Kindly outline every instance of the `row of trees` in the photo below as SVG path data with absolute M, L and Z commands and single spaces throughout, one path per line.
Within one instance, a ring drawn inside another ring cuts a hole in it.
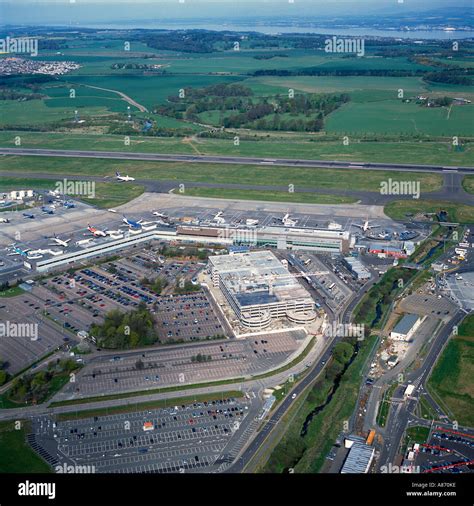
M 208 362 L 212 360 L 212 356 L 199 353 L 200 354 L 194 355 L 191 358 L 192 363 L 196 362 L 200 363 L 204 362 Z

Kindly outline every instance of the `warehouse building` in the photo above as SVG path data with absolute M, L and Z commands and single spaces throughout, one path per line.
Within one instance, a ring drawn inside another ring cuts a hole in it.
M 343 474 L 366 474 L 368 473 L 374 457 L 375 452 L 375 448 L 366 444 L 364 440 L 353 435 L 350 439 L 351 442 L 350 449 L 340 473 Z
M 424 318 L 420 318 L 418 315 L 412 314 L 405 314 L 402 318 L 396 325 L 391 332 L 390 337 L 395 340 L 409 342 L 412 337 L 421 324 L 424 320 Z
M 209 257 L 209 271 L 214 287 L 218 286 L 243 326 L 257 329 L 269 327 L 273 319 L 286 318 L 292 322 L 301 325 L 314 321 L 317 315 L 314 309 L 315 304 L 310 294 L 275 256 L 271 251 L 257 251 L 247 253 L 213 256 Z
M 352 274 L 359 280 L 365 280 L 370 279 L 371 273 L 359 259 L 352 257 L 345 257 L 344 262 Z

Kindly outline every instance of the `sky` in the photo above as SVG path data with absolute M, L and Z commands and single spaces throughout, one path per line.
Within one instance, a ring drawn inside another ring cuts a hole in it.
M 314 17 L 343 16 L 362 16 L 403 12 L 412 13 L 436 9 L 442 7 L 459 7 L 472 8 L 472 0 L 404 0 L 400 5 L 398 0 L 292 0 L 254 0 L 80 0 L 0 0 L 0 24 L 62 24 L 69 25 L 72 21 L 75 24 L 120 22 L 155 19 L 194 19 L 198 18 L 211 21 L 215 19 L 226 19 L 230 22 L 236 18 L 288 16 L 305 18 L 309 16 Z

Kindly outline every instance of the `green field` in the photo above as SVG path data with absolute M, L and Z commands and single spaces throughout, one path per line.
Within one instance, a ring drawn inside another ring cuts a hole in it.
M 463 180 L 463 187 L 467 193 L 474 194 L 474 175 L 467 175 L 469 176 L 465 176 Z
M 239 80 L 238 78 L 226 76 L 202 75 L 197 74 L 181 75 L 177 76 L 173 75 L 159 76 L 117 75 L 77 75 L 72 74 L 61 77 L 61 81 L 67 83 L 67 86 L 88 85 L 122 92 L 150 110 L 155 105 L 165 102 L 168 96 L 179 96 L 179 90 L 188 87 L 203 87 L 219 83 L 230 83 Z M 126 103 L 124 109 L 126 112 Z
M 289 184 L 306 188 L 347 189 L 380 192 L 380 183 L 390 178 L 395 181 L 405 180 L 406 176 L 403 172 L 389 171 L 377 171 L 316 168 L 298 168 L 291 171 L 286 167 L 273 166 L 228 164 L 223 165 L 202 163 L 194 164 L 183 162 L 158 162 L 91 159 L 46 157 L 6 156 L 1 159 L 0 170 L 6 171 L 12 176 L 16 173 L 22 172 L 31 173 L 33 178 L 35 173 L 48 173 L 62 178 L 66 175 L 83 176 L 106 176 L 113 177 L 116 170 L 137 178 L 174 181 L 178 183 L 194 182 L 227 183 L 257 185 L 271 185 L 288 187 Z M 442 185 L 442 176 L 435 174 L 412 172 L 410 176 L 420 181 L 421 187 L 426 192 L 439 190 Z
M 99 182 L 95 184 L 95 196 L 92 198 L 87 197 L 81 198 L 87 204 L 96 206 L 100 208 L 107 208 L 120 206 L 141 195 L 144 191 L 144 186 L 133 184 L 107 183 Z M 3 177 L 0 181 L 0 191 L 5 191 L 24 188 L 27 186 L 37 189 L 49 189 L 54 190 L 57 182 L 53 179 L 27 178 Z
M 405 436 L 403 446 L 404 452 L 410 446 L 417 443 L 420 444 L 425 444 L 428 440 L 430 430 L 428 427 L 418 426 L 414 426 L 408 428 L 405 433 Z
M 415 215 L 419 213 L 437 213 L 441 210 L 448 211 L 449 221 L 464 224 L 469 224 L 474 223 L 474 206 L 441 201 L 433 201 L 421 199 L 419 200 L 413 200 L 395 201 L 391 202 L 385 206 L 384 211 L 388 216 L 395 220 L 405 220 L 407 213 Z
M 377 424 L 381 427 L 385 427 L 388 417 L 391 405 L 391 401 L 393 394 L 397 387 L 399 383 L 393 383 L 385 392 L 381 401 L 379 407 L 376 419 Z
M 434 108 L 421 107 L 415 103 L 404 103 L 396 99 L 366 103 L 347 103 L 340 109 L 331 114 L 326 125 L 327 131 L 331 133 L 338 132 L 361 134 L 368 133 L 391 134 L 402 134 L 406 133 L 419 134 L 426 134 L 435 136 L 464 135 L 468 136 L 473 134 L 473 123 L 474 107 L 456 106 L 449 108 L 444 107 Z
M 296 192 L 292 193 L 286 192 L 248 190 L 218 188 L 188 188 L 184 194 L 176 192 L 177 195 L 193 196 L 213 198 L 244 200 L 269 201 L 317 204 L 347 204 L 357 202 L 353 198 L 334 195 L 302 192 L 300 193 Z
M 19 429 L 17 431 L 14 420 L 5 422 L 0 422 L 0 455 L 2 456 L 0 460 L 0 473 L 47 473 L 52 472 L 50 468 L 29 446 L 26 442 L 26 434 L 30 431 L 27 422 L 21 421 Z
M 451 411 L 459 424 L 472 427 L 474 422 L 474 315 L 469 315 L 459 327 L 459 335 L 452 337 L 435 366 L 428 382 L 429 391 L 433 393 L 436 401 L 440 399 L 442 409 L 444 405 Z
M 429 402 L 426 400 L 424 396 L 420 396 L 419 402 L 417 408 L 420 416 L 425 419 L 430 420 L 438 420 L 439 418 L 438 414 L 436 412 Z
M 18 286 L 14 286 L 16 287 L 9 288 L 5 290 L 0 291 L 0 297 L 14 297 L 23 293 L 24 293 L 24 290 Z

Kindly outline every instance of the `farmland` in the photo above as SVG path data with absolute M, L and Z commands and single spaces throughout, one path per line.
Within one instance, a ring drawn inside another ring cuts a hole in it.
M 193 46 L 178 51 L 174 34 L 134 33 L 111 32 L 105 35 L 84 34 L 81 38 L 69 38 L 61 52 L 45 49 L 40 56 L 42 60 L 65 60 L 77 62 L 82 67 L 65 75 L 30 82 L 21 78 L 3 80 L 3 85 L 27 94 L 33 90 L 40 98 L 29 100 L 0 100 L 0 146 L 10 146 L 15 135 L 20 135 L 24 147 L 40 146 L 73 149 L 98 149 L 161 152 L 296 157 L 378 162 L 392 162 L 453 165 L 472 165 L 474 158 L 471 142 L 474 131 L 471 119 L 473 104 L 427 107 L 416 101 L 421 94 L 431 99 L 461 96 L 472 101 L 474 94 L 471 86 L 428 82 L 422 77 L 446 61 L 435 42 L 424 49 L 432 58 L 411 58 L 409 48 L 402 43 L 396 57 L 388 53 L 383 45 L 370 44 L 363 59 L 323 52 L 323 37 L 315 35 L 314 40 L 288 36 L 279 39 L 263 36 L 244 37 L 237 51 L 234 47 L 235 34 L 192 34 Z M 216 85 L 227 86 L 237 84 L 251 91 L 253 103 L 275 106 L 275 113 L 256 121 L 238 122 L 230 120 L 229 104 L 185 117 L 177 111 L 163 115 L 156 111 L 170 103 L 170 97 L 181 97 L 182 90 L 192 89 L 194 93 Z M 314 106 L 303 113 L 287 107 L 291 96 L 312 98 Z M 453 64 L 466 69 L 472 62 L 472 49 L 469 44 Z M 331 94 L 332 98 L 347 94 L 348 101 L 328 109 L 321 105 Z M 460 147 L 453 148 L 452 136 L 461 137 Z M 125 40 L 133 40 L 130 50 L 124 50 Z M 350 136 L 348 146 L 341 143 L 344 135 Z M 124 145 L 124 135 L 130 136 L 130 145 Z M 241 142 L 234 144 L 234 135 L 238 135 Z M 220 131 L 210 133 L 211 127 L 217 127 Z M 403 100 L 397 95 L 403 90 Z
M 465 319 L 459 328 L 459 336 L 453 336 L 438 361 L 428 382 L 429 390 L 435 393 L 436 397 L 442 400 L 442 406 L 447 406 L 460 424 L 470 426 L 474 425 L 474 393 L 472 380 L 473 376 L 474 324 L 474 317 L 471 315 Z

